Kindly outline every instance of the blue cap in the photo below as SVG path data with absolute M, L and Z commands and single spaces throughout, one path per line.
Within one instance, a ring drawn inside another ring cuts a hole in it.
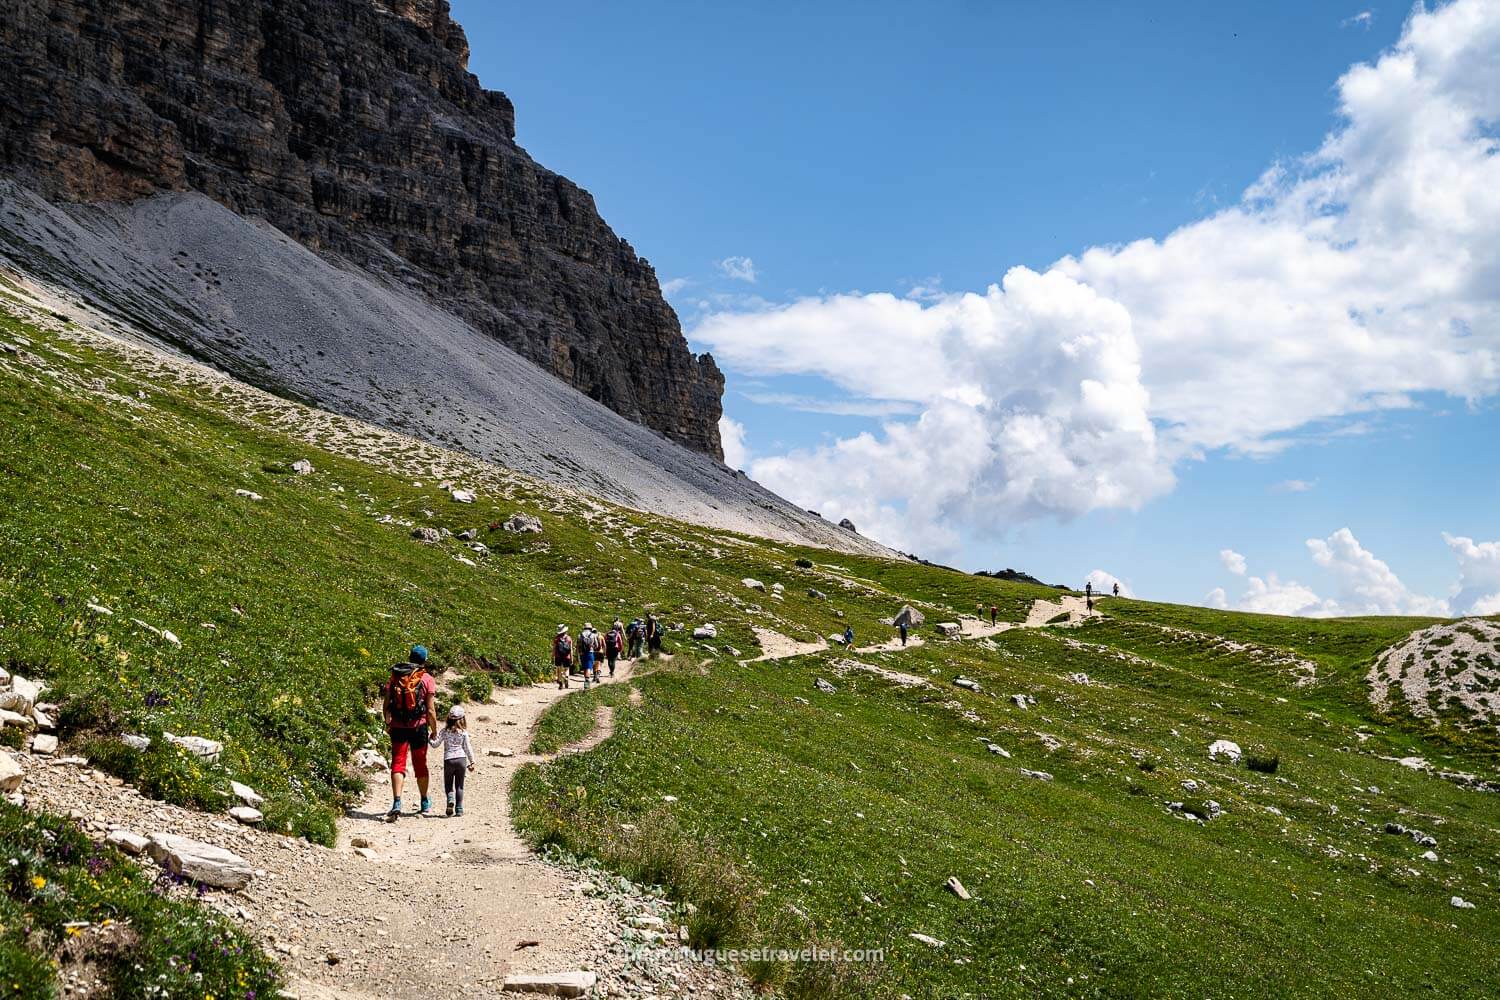
M 425 646 L 419 644 L 412 647 L 409 658 L 414 663 L 421 664 L 425 664 L 428 658 L 428 652 Z

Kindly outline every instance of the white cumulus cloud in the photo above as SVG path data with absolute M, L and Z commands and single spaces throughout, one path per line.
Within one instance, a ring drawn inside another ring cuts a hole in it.
M 725 415 L 720 418 L 719 426 L 725 465 L 736 470 L 745 468 L 750 454 L 745 442 L 746 432 L 743 424 Z
M 1227 571 L 1238 576 L 1245 576 L 1247 569 L 1247 564 L 1244 556 L 1232 549 L 1227 548 L 1219 550 L 1219 559 Z
M 1408 589 L 1386 563 L 1364 548 L 1346 526 L 1324 539 L 1309 539 L 1306 544 L 1316 564 L 1331 573 L 1340 586 L 1338 605 L 1342 614 L 1399 614 L 1445 616 L 1449 613 L 1446 600 L 1417 594 Z
M 1337 84 L 1339 124 L 1310 156 L 1273 165 L 1238 202 L 1160 239 L 1089 249 L 1040 273 L 1016 267 L 983 293 L 940 293 L 911 298 L 878 292 L 827 295 L 785 304 L 709 313 L 692 334 L 739 373 L 821 375 L 851 394 L 918 404 L 921 414 L 842 442 L 756 461 L 756 478 L 807 506 L 842 511 L 893 545 L 956 544 L 962 533 L 999 531 L 1023 518 L 1072 516 L 1100 507 L 1133 508 L 1172 488 L 1174 464 L 1220 450 L 1260 455 L 1288 447 L 1301 435 L 1338 433 L 1378 410 L 1410 407 L 1418 393 L 1437 392 L 1472 401 L 1500 389 L 1500 163 L 1493 125 L 1500 114 L 1500 5 L 1490 0 L 1459 0 L 1434 9 L 1415 8 L 1397 44 L 1373 62 L 1352 67 Z M 1260 578 L 1263 600 L 1282 606 L 1300 596 L 1269 576 Z
M 1487 615 L 1500 614 L 1500 541 L 1477 542 L 1469 537 L 1451 535 L 1445 532 L 1442 537 L 1457 560 L 1459 572 L 1459 578 L 1452 601 L 1454 609 L 1460 614 Z

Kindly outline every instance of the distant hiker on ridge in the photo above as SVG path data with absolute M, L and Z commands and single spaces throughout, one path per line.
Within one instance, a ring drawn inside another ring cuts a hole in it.
M 997 623 L 998 609 L 996 605 L 992 603 L 989 607 L 989 612 L 991 624 L 993 626 Z
M 573 663 L 573 645 L 566 625 L 559 623 L 552 645 L 552 660 L 556 682 L 559 689 L 570 687 L 570 681 L 569 677 Z
M 1113 585 L 1113 596 L 1118 597 L 1120 593 L 1120 586 L 1117 580 Z
M 898 623 L 898 630 L 901 644 L 904 648 L 907 644 L 908 634 L 908 627 L 907 623 L 904 619 Z
M 428 652 L 423 645 L 414 645 L 407 662 L 393 666 L 383 692 L 383 716 L 392 744 L 391 771 L 392 805 L 387 815 L 390 821 L 398 820 L 402 811 L 402 793 L 409 750 L 420 794 L 420 810 L 423 815 L 430 814 L 430 801 L 428 796 L 429 774 L 426 760 L 429 736 L 438 730 L 434 704 L 435 680 L 426 670 Z
M 1085 593 L 1087 597 L 1092 597 L 1092 584 L 1091 580 L 1086 581 Z
M 852 626 L 847 626 L 843 634 L 843 640 L 846 648 L 852 648 L 855 638 Z

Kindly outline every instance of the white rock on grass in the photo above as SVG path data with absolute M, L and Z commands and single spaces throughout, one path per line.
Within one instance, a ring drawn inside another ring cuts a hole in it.
M 754 578 L 745 578 L 741 581 L 743 586 L 749 589 L 764 593 L 766 591 L 766 587 L 764 583 Z
M 388 761 L 378 752 L 369 748 L 363 748 L 355 753 L 354 758 L 355 766 L 364 772 L 376 772 L 384 770 L 389 766 Z
M 235 496 L 255 501 L 259 501 L 263 499 L 261 495 L 255 492 L 245 489 L 235 489 Z
M 7 793 L 18 791 L 24 779 L 24 772 L 19 763 L 8 753 L 0 751 L 0 792 Z
M 819 677 L 815 679 L 815 688 L 821 692 L 831 694 L 836 692 L 837 688 L 824 678 Z
M 170 630 L 163 629 L 161 632 L 161 638 L 176 647 L 181 647 L 181 640 Z
M 1043 781 L 1049 782 L 1053 780 L 1053 776 L 1051 773 L 1021 768 L 1020 771 L 1022 775 Z
M 970 894 L 958 878 L 955 876 L 947 879 L 945 883 L 945 888 L 961 900 L 969 901 L 972 898 Z
M 167 871 L 203 885 L 234 890 L 243 889 L 253 878 L 254 870 L 248 862 L 229 851 L 219 847 L 164 832 L 150 834 L 148 849 L 151 857 Z
M 512 514 L 501 526 L 504 531 L 516 533 L 539 534 L 543 532 L 543 527 L 539 518 L 518 512 Z
M 96 615 L 108 617 L 113 615 L 113 611 L 109 608 L 95 602 L 88 602 L 87 607 L 90 612 Z
M 58 740 L 55 735 L 41 734 L 33 738 L 31 749 L 34 754 L 49 756 L 54 755 L 58 748 Z
M 106 842 L 131 855 L 138 855 L 146 851 L 150 843 L 149 839 L 132 831 L 124 829 L 117 829 L 110 832 L 106 837 Z
M 1012 755 L 1003 748 L 996 744 L 992 743 L 987 743 L 986 748 L 990 753 L 999 755 L 1005 758 L 1009 759 Z
M 291 464 L 291 468 L 293 472 L 299 475 L 311 475 L 315 470 L 311 462 L 305 459 L 299 459 Z
M 207 762 L 216 762 L 223 750 L 223 743 L 195 735 L 179 736 L 169 733 L 163 733 L 164 739 L 169 743 L 179 747 Z
M 945 947 L 945 942 L 925 934 L 916 932 L 913 932 L 908 935 L 912 939 L 935 949 L 939 949 Z
M 121 734 L 120 741 L 127 747 L 138 752 L 147 750 L 151 745 L 151 738 L 142 735 L 132 734 Z
M 1226 739 L 1220 739 L 1213 742 L 1208 749 L 1208 755 L 1211 759 L 1223 756 L 1231 762 L 1237 762 L 1241 758 L 1242 752 L 1238 744 Z
M 1450 900 L 1450 906 L 1461 909 L 1476 909 L 1476 904 L 1469 902 L 1458 896 L 1453 896 Z
M 248 806 L 257 807 L 264 804 L 264 797 L 252 788 L 237 781 L 231 781 L 230 786 L 233 793 L 241 802 Z
M 450 493 L 451 498 L 456 502 L 469 504 L 475 502 L 475 495 L 472 491 L 460 489 L 452 489 Z
M 957 686 L 975 692 L 979 692 L 983 689 L 978 682 L 970 678 L 959 676 L 952 682 Z
M 576 970 L 567 972 L 536 974 L 519 974 L 506 977 L 502 986 L 503 991 L 558 997 L 586 997 L 592 992 L 597 982 L 597 974 L 591 971 Z
M 255 825 L 263 822 L 264 816 L 259 809 L 246 805 L 240 805 L 229 808 L 228 814 L 238 822 L 247 825 Z
M 713 639 L 717 637 L 717 628 L 712 624 L 705 624 L 694 629 L 692 637 L 697 640 L 702 640 Z

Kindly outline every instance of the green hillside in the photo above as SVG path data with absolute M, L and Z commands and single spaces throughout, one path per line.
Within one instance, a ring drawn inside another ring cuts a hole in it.
M 1 318 L 0 471 L 0 664 L 52 685 L 64 747 L 170 801 L 221 807 L 232 777 L 266 794 L 268 823 L 325 842 L 359 782 L 345 764 L 380 732 L 370 706 L 388 665 L 417 640 L 434 648 L 448 698 L 474 698 L 542 675 L 552 629 L 656 611 L 670 625 L 669 658 L 641 668 L 632 684 L 563 699 L 535 737 L 548 750 L 588 731 L 596 702 L 615 708 L 616 734 L 596 749 L 525 770 L 512 789 L 519 822 L 535 843 L 597 856 L 633 878 L 662 883 L 697 909 L 690 922 L 697 946 L 883 949 L 878 963 L 747 963 L 753 976 L 790 994 L 911 997 L 1491 995 L 1500 979 L 1500 799 L 1439 772 L 1496 780 L 1496 731 L 1371 708 L 1362 677 L 1377 653 L 1430 621 L 1278 619 L 1132 601 L 1106 601 L 1096 621 L 950 641 L 931 628 L 985 602 L 1016 624 L 1053 591 L 902 561 L 850 556 L 723 534 L 619 508 L 351 421 L 291 405 L 190 366 L 169 364 L 16 307 Z M 21 959 L 63 948 L 71 898 L 43 901 L 13 879 L 0 914 L 0 975 L 48 979 L 47 966 Z M 756 627 L 805 643 L 853 625 L 859 645 L 888 642 L 887 619 L 908 602 L 927 613 L 920 646 L 826 651 L 760 662 Z M 161 733 L 202 735 L 226 744 L 217 765 L 173 751 Z M 0 825 L 0 845 L 15 853 L 32 833 L 12 810 Z M 413 529 L 474 530 L 487 555 L 454 537 L 419 542 Z M 519 511 L 542 519 L 539 536 L 490 529 Z M 1432 835 L 1436 862 L 1410 836 L 1383 832 L 1389 822 Z M 1244 748 L 1240 762 L 1207 756 L 1219 738 Z M 154 737 L 146 754 L 125 750 L 121 732 Z M 690 630 L 708 622 L 718 637 L 695 642 Z M 943 888 L 955 876 L 973 898 Z

